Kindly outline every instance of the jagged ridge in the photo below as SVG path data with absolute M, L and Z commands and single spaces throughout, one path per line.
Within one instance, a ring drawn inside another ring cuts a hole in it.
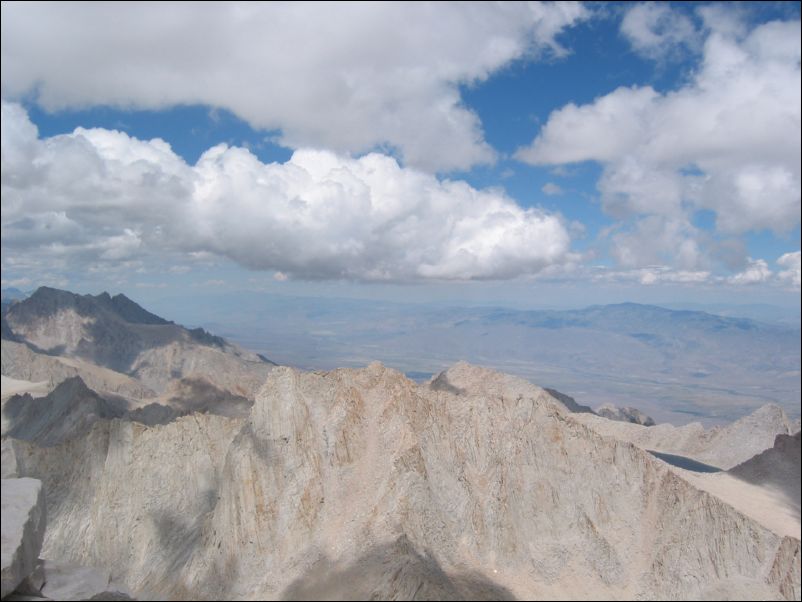
M 50 368 L 63 377 L 67 371 L 60 364 L 70 361 L 88 362 L 133 378 L 144 391 L 137 396 L 135 386 L 125 385 L 125 393 L 141 398 L 164 392 L 171 380 L 200 375 L 235 394 L 251 397 L 274 364 L 262 356 L 247 351 L 199 328 L 190 330 L 150 313 L 123 295 L 81 295 L 42 286 L 29 297 L 10 306 L 3 314 L 3 373 L 14 378 L 60 382 L 47 372 Z M 58 358 L 55 362 L 33 357 L 16 359 L 33 354 Z M 35 362 L 40 369 L 31 375 L 29 366 Z M 79 370 L 87 381 L 96 377 Z M 24 344 L 28 349 L 14 346 L 14 342 Z M 115 380 L 103 377 L 95 380 Z

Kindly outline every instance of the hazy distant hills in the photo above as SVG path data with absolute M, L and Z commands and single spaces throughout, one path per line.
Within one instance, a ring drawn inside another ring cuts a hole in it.
M 799 329 L 802 322 L 802 317 L 799 304 L 794 308 L 781 307 L 769 304 L 755 303 L 750 304 L 716 303 L 705 304 L 695 303 L 669 303 L 662 305 L 670 309 L 702 311 L 727 317 L 744 318 L 775 324 L 783 325 Z
M 497 308 L 453 307 L 328 298 L 317 299 L 250 293 L 197 300 L 181 299 L 182 320 L 206 327 L 282 363 L 307 368 L 326 369 L 341 366 L 361 366 L 375 359 L 422 379 L 460 359 L 514 373 L 574 397 L 578 403 L 594 407 L 607 403 L 637 407 L 660 422 L 682 423 L 699 419 L 709 424 L 734 420 L 769 402 L 780 404 L 791 416 L 799 416 L 800 392 L 800 332 L 798 328 L 706 313 L 629 303 L 565 311 L 532 311 Z M 163 303 L 163 310 L 177 301 Z
M 699 420 L 708 425 L 736 420 L 767 403 L 779 403 L 792 418 L 800 415 L 800 328 L 702 312 L 628 303 L 565 311 L 423 305 L 349 299 L 292 297 L 254 293 L 182 298 L 153 304 L 149 309 L 189 324 L 199 325 L 281 363 L 310 369 L 361 366 L 377 359 L 421 380 L 461 359 L 516 374 L 573 397 L 581 405 L 593 407 L 610 404 L 637 408 L 660 422 L 684 423 Z M 197 329 L 191 331 L 170 323 L 148 324 L 155 314 L 130 308 L 131 301 L 121 296 L 98 296 L 76 301 L 75 315 L 88 303 L 101 325 L 81 326 L 81 333 L 93 328 L 113 335 L 93 337 L 93 344 L 81 343 L 78 330 L 65 329 L 51 342 L 44 333 L 31 334 L 30 343 L 56 352 L 55 343 L 65 344 L 68 355 L 126 372 L 162 391 L 171 375 L 164 367 L 175 366 L 175 357 L 186 357 L 187 345 L 207 355 L 210 348 L 225 352 L 216 337 Z M 8 318 L 26 332 L 25 320 L 34 319 L 37 303 L 29 305 L 15 302 Z M 182 347 L 182 352 L 161 357 L 141 353 L 141 347 L 156 344 L 158 337 Z M 3 320 L 3 337 L 14 337 Z M 176 368 L 183 373 L 193 368 L 182 363 Z
M 6 288 L 0 289 L 0 299 L 5 303 L 10 301 L 23 299 L 28 296 L 28 293 L 24 292 L 17 288 L 13 287 Z

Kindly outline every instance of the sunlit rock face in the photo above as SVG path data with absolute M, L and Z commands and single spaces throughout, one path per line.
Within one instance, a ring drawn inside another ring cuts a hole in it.
M 365 368 L 312 373 L 277 367 L 269 375 L 246 418 L 193 413 L 152 427 L 125 419 L 97 420 L 85 434 L 46 448 L 29 441 L 12 441 L 19 473 L 41 478 L 48 493 L 49 520 L 43 553 L 78 564 L 105 567 L 135 593 L 153 593 L 172 598 L 306 598 L 324 595 L 334 598 L 500 599 L 565 597 L 612 598 L 799 597 L 799 539 L 782 535 L 698 488 L 666 464 L 631 443 L 600 434 L 587 420 L 611 422 L 588 414 L 574 414 L 544 390 L 520 379 L 461 363 L 420 386 L 378 363 Z

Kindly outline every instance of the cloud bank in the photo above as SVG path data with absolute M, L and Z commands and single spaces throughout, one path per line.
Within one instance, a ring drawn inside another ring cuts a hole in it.
M 800 22 L 768 22 L 749 31 L 728 12 L 706 9 L 701 11 L 707 32 L 701 65 L 687 84 L 677 90 L 661 93 L 650 87 L 619 88 L 583 106 L 569 104 L 553 112 L 533 142 L 517 152 L 517 158 L 532 165 L 557 165 L 596 160 L 604 166 L 598 186 L 604 211 L 621 221 L 611 234 L 611 252 L 624 266 L 641 267 L 658 262 L 686 270 L 710 270 L 717 243 L 750 232 L 769 230 L 783 235 L 800 224 L 800 193 L 801 133 Z M 660 23 L 687 22 L 662 5 L 638 5 L 627 14 L 622 27 L 638 50 L 655 56 L 679 45 Z M 694 225 L 698 211 L 710 211 L 715 218 L 715 237 Z M 761 271 L 753 267 L 747 280 L 760 278 Z
M 458 86 L 479 82 L 512 61 L 545 53 L 558 56 L 566 52 L 556 39 L 561 32 L 589 14 L 581 4 L 573 2 L 431 3 L 148 3 L 61 3 L 3 2 L 2 7 L 2 94 L 7 100 L 29 95 L 48 110 L 107 105 L 128 108 L 158 109 L 181 104 L 201 104 L 228 109 L 256 128 L 280 131 L 279 141 L 292 148 L 312 147 L 359 154 L 385 146 L 398 151 L 406 164 L 433 171 L 447 171 L 493 161 L 495 153 L 484 140 L 479 116 L 462 104 Z
M 375 152 L 355 160 L 329 151 L 300 149 L 285 163 L 262 163 L 246 149 L 218 145 L 206 151 L 195 165 L 189 165 L 162 140 L 141 141 L 118 131 L 78 128 L 71 134 L 42 139 L 20 104 L 2 102 L 2 240 L 4 268 L 18 270 L 60 262 L 99 269 L 108 264 L 125 265 L 168 254 L 225 257 L 254 270 L 276 270 L 282 277 L 395 281 L 498 279 L 537 273 L 570 259 L 570 237 L 560 217 L 535 208 L 524 209 L 500 191 L 476 189 L 461 181 L 442 180 L 412 168 L 403 168 L 392 158 Z

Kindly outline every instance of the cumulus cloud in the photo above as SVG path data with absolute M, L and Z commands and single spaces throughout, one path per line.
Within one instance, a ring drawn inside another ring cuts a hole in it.
M 636 4 L 628 10 L 621 23 L 620 31 L 628 40 L 635 51 L 644 56 L 654 59 L 661 59 L 678 53 L 687 48 L 693 49 L 700 44 L 700 35 L 690 17 L 671 7 L 668 3 L 660 2 L 646 2 L 640 4 Z
M 729 276 L 714 275 L 711 271 L 699 269 L 679 269 L 663 264 L 659 264 L 620 269 L 601 266 L 581 268 L 579 276 L 597 282 L 636 283 L 644 285 L 667 284 L 707 284 L 739 286 L 761 284 L 796 290 L 800 290 L 800 251 L 783 254 L 776 262 L 779 266 L 787 268 L 777 272 L 770 270 L 767 260 L 748 258 L 745 267 L 740 271 Z M 564 278 L 564 273 L 557 277 Z
M 771 278 L 773 274 L 765 260 L 761 259 L 755 260 L 749 257 L 746 268 L 742 271 L 728 278 L 728 282 L 732 284 L 742 285 L 762 283 L 767 281 Z
M 671 265 L 690 266 L 689 260 L 703 244 L 704 232 L 689 226 L 698 210 L 713 211 L 718 234 L 729 236 L 767 229 L 786 233 L 800 223 L 800 169 L 802 142 L 800 134 L 800 22 L 768 22 L 749 31 L 728 11 L 702 10 L 708 34 L 704 44 L 702 61 L 692 80 L 677 90 L 662 93 L 648 87 L 619 88 L 583 106 L 569 104 L 553 112 L 532 144 L 518 151 L 517 158 L 533 165 L 556 165 L 595 160 L 604 166 L 598 185 L 604 210 L 629 223 L 631 232 L 654 235 L 655 247 L 650 250 L 646 236 L 640 236 L 643 266 L 662 253 L 670 239 L 678 240 L 680 230 L 685 243 L 677 245 Z M 622 243 L 619 258 L 632 265 L 634 255 Z M 651 5 L 634 14 L 662 12 L 666 9 Z M 667 231 L 661 235 L 656 231 L 659 222 Z M 644 36 L 658 46 L 663 42 Z
M 796 289 L 800 289 L 801 280 L 800 276 L 801 256 L 800 250 L 792 253 L 787 253 L 783 255 L 777 260 L 777 264 L 786 269 L 781 271 L 777 274 L 778 280 L 784 285 Z
M 630 224 L 620 224 L 611 238 L 611 254 L 622 267 L 630 268 L 657 265 L 672 265 L 683 270 L 697 270 L 707 266 L 704 249 L 700 243 L 697 229 L 685 220 L 666 218 L 662 216 L 647 216 Z
M 199 104 L 228 109 L 257 128 L 280 131 L 278 141 L 292 148 L 311 147 L 359 153 L 387 146 L 398 150 L 407 165 L 444 172 L 494 160 L 494 152 L 485 142 L 478 116 L 462 104 L 458 86 L 479 82 L 512 61 L 545 53 L 559 56 L 566 52 L 556 38 L 566 28 L 589 15 L 578 2 L 440 3 L 165 3 L 143 7 L 138 3 L 2 3 L 2 93 L 5 98 L 31 97 L 48 110 L 104 105 L 155 109 L 184 104 Z
M 188 165 L 162 140 L 141 141 L 117 131 L 78 128 L 71 134 L 42 139 L 18 104 L 2 103 L 2 240 L 4 268 L 20 269 L 17 258 L 25 257 L 31 267 L 69 262 L 75 265 L 133 264 L 151 257 L 225 257 L 251 269 L 276 271 L 276 277 L 339 278 L 373 281 L 458 280 L 508 278 L 535 273 L 570 258 L 570 237 L 560 216 L 534 208 L 524 209 L 499 190 L 478 190 L 461 181 L 443 180 L 412 168 L 401 167 L 395 159 L 375 152 L 356 159 L 321 150 L 299 149 L 287 163 L 263 163 L 246 149 L 218 145 L 206 151 L 195 165 Z

